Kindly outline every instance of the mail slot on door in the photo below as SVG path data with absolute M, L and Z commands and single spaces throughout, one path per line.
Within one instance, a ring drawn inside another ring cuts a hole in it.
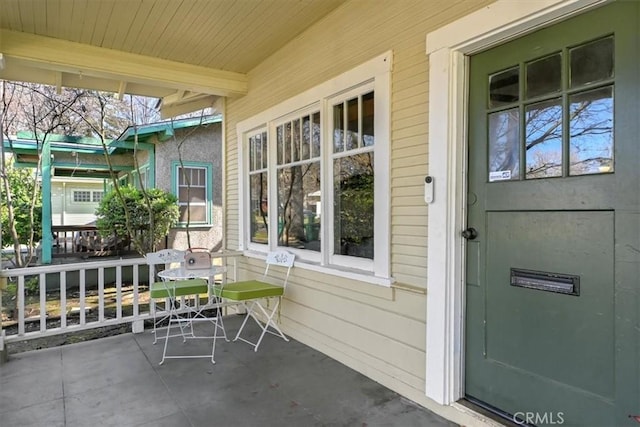
M 576 275 L 563 274 L 511 268 L 511 286 L 521 287 L 526 288 L 550 292 L 570 295 L 579 296 L 580 292 L 580 277 Z

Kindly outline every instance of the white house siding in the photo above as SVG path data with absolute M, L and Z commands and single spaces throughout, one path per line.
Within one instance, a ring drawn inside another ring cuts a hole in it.
M 226 242 L 229 249 L 239 248 L 238 185 L 238 137 L 235 124 L 359 65 L 389 50 L 393 52 L 392 88 L 391 223 L 391 271 L 396 283 L 390 288 L 319 273 L 299 268 L 293 270 L 281 316 L 285 332 L 410 398 L 452 419 L 469 421 L 452 408 L 439 406 L 425 397 L 425 338 L 427 250 L 427 208 L 423 199 L 423 179 L 428 173 L 428 63 L 425 51 L 425 37 L 427 33 L 491 2 L 479 0 L 440 1 L 404 0 L 377 2 L 355 0 L 347 3 L 319 22 L 249 73 L 249 95 L 242 98 L 229 100 L 226 109 Z M 253 277 L 260 273 L 263 264 L 257 260 L 246 260 L 241 266 L 241 277 Z
M 102 192 L 104 188 L 103 180 L 75 179 L 71 178 L 61 179 L 57 178 L 52 182 L 51 191 L 52 217 L 52 225 L 86 225 L 96 220 L 95 211 L 99 204 L 96 202 L 74 202 L 73 197 L 74 190 L 81 191 L 95 191 Z
M 194 162 L 211 163 L 213 179 L 212 186 L 213 197 L 212 216 L 212 226 L 190 226 L 190 235 L 191 247 L 202 247 L 216 250 L 220 249 L 222 240 L 222 162 L 221 123 L 212 123 L 195 130 L 191 128 L 176 130 L 175 137 L 163 142 L 155 142 L 155 187 L 171 191 L 171 174 L 172 161 L 179 161 L 178 147 L 181 143 L 180 153 L 184 162 Z M 175 228 L 170 231 L 168 239 L 168 247 L 185 249 L 189 247 L 185 228 Z

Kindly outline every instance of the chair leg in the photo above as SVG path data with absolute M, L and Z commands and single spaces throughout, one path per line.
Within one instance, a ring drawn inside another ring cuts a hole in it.
M 266 333 L 278 336 L 288 342 L 289 340 L 273 320 L 273 318 L 280 304 L 281 298 L 277 298 L 277 301 L 270 313 L 256 300 L 252 301 L 250 305 L 243 303 L 244 306 L 247 311 L 247 314 L 243 322 L 234 339 L 234 341 L 239 340 L 243 341 L 253 346 L 256 353 L 259 346 Z M 250 316 L 255 321 L 262 330 L 259 339 L 254 343 L 240 336 Z M 255 313 L 256 308 L 260 310 L 267 321 L 263 324 L 259 319 Z M 269 330 L 270 326 L 275 332 Z

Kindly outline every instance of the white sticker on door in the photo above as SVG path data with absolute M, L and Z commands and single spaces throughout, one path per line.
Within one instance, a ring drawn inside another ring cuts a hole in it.
M 511 170 L 505 170 L 503 171 L 494 171 L 489 173 L 489 182 L 499 181 L 506 180 L 510 180 L 511 178 Z

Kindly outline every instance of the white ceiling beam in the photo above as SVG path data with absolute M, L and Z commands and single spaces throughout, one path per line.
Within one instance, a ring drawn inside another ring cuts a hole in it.
M 128 83 L 124 81 L 120 81 L 118 91 L 116 95 L 116 99 L 122 101 L 124 95 L 126 90 L 127 84 Z
M 213 106 L 218 97 L 214 96 L 206 96 L 206 97 L 193 100 L 188 102 L 171 104 L 166 104 L 163 100 L 160 110 L 161 118 L 165 119 L 192 112 Z
M 54 72 L 55 77 L 55 86 L 56 94 L 60 95 L 62 91 L 62 72 Z
M 16 58 L 29 63 L 33 66 L 58 71 L 75 74 L 164 87 L 219 96 L 241 96 L 246 94 L 248 89 L 248 80 L 245 74 L 213 69 L 98 47 L 41 36 L 2 29 L 0 29 L 0 50 L 7 59 Z

